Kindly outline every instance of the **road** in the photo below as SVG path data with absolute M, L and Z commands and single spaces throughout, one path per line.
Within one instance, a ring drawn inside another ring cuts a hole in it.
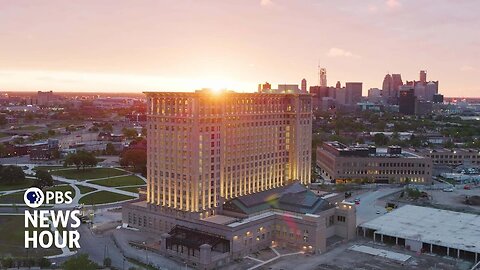
M 361 194 L 351 199 L 352 201 L 356 198 L 360 198 L 360 204 L 356 206 L 357 212 L 357 226 L 360 224 L 373 219 L 378 216 L 377 211 L 378 209 L 383 215 L 385 212 L 385 202 L 382 201 L 381 198 L 394 193 L 398 191 L 402 190 L 402 188 L 395 187 L 397 188 L 384 188 L 373 191 L 369 191 Z
M 117 248 L 112 239 L 109 235 L 94 235 L 90 230 L 87 225 L 83 224 L 78 228 L 78 230 L 81 236 L 80 239 L 80 248 L 79 252 L 82 253 L 88 254 L 90 259 L 100 265 L 103 265 L 103 261 L 105 257 L 109 257 L 112 261 L 112 265 L 118 269 L 127 269 L 131 267 L 139 267 L 136 265 L 134 265 L 125 260 L 121 250 Z M 60 265 L 64 261 L 68 259 L 68 257 L 61 258 L 50 259 L 58 265 Z

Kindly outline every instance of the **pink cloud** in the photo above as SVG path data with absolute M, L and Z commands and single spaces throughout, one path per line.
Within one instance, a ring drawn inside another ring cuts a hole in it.
M 399 0 L 387 0 L 386 3 L 387 8 L 391 10 L 400 8 L 401 6 L 401 4 Z

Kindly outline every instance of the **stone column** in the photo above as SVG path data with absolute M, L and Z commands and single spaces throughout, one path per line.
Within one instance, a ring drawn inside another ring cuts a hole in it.
M 212 247 L 208 244 L 204 244 L 200 246 L 200 254 L 199 259 L 200 257 L 200 264 L 204 266 L 207 269 L 211 262 L 211 249 Z
M 168 233 L 164 233 L 162 234 L 161 235 L 160 250 L 162 253 L 166 253 L 166 240 L 170 237 L 171 237 Z

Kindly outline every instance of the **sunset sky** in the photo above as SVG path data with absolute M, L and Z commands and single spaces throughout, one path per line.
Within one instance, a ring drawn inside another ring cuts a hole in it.
M 364 81 L 364 96 L 370 87 L 380 87 L 385 73 L 401 73 L 404 81 L 418 79 L 419 69 L 428 70 L 428 79 L 440 81 L 440 92 L 448 96 L 480 96 L 480 1 L 476 0 L 223 0 L 138 0 L 124 1 L 118 0 L 46 1 L 0 0 L 0 90 L 109 91 L 123 92 L 153 90 L 190 91 L 204 87 L 225 88 L 248 92 L 256 91 L 258 83 L 268 81 L 275 85 L 279 83 L 299 83 L 305 77 L 310 85 L 318 84 L 317 64 L 327 68 L 328 85 L 334 85 L 336 81 Z

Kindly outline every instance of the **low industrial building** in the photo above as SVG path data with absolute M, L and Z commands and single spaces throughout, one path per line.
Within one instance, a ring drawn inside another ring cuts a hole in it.
M 123 209 L 123 221 L 124 225 L 155 233 L 160 243 L 159 253 L 184 260 L 191 266 L 201 269 L 213 269 L 254 252 L 272 246 L 296 248 L 304 252 L 319 253 L 326 251 L 328 239 L 341 238 L 349 240 L 355 238 L 356 212 L 354 204 L 346 202 L 333 204 L 326 200 L 321 198 L 300 183 L 296 182 L 285 186 L 235 198 L 225 202 L 220 210 L 213 215 L 202 218 L 196 218 L 186 215 L 182 215 L 166 208 L 141 201 L 127 205 Z
M 324 180 L 334 183 L 348 183 L 352 182 L 365 183 L 404 183 L 408 182 L 420 184 L 427 184 L 432 182 L 432 163 L 430 158 L 419 155 L 412 152 L 404 151 L 400 146 L 390 146 L 387 148 L 378 148 L 374 146 L 358 145 L 348 146 L 338 142 L 334 141 L 332 142 L 324 142 L 323 145 L 317 147 L 316 164 L 320 169 L 320 174 Z
M 438 254 L 444 256 L 448 256 L 476 262 L 480 261 L 480 216 L 478 215 L 444 210 L 410 205 L 406 205 L 375 219 L 361 224 L 358 227 L 357 233 L 364 236 L 383 243 L 387 243 L 403 246 L 413 251 Z

